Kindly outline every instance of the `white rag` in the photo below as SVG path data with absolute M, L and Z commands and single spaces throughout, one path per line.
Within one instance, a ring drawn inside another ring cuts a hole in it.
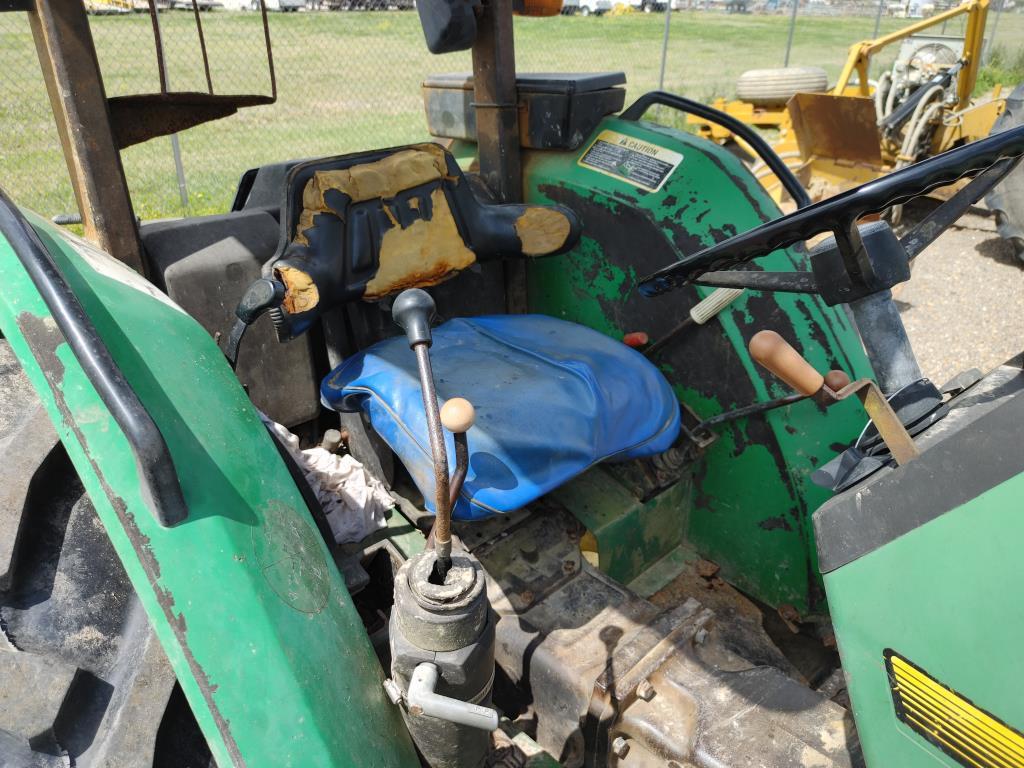
M 333 535 L 338 543 L 358 542 L 370 534 L 386 526 L 385 512 L 396 504 L 380 481 L 367 472 L 361 463 L 348 454 L 334 454 L 320 447 L 301 450 L 298 437 L 285 428 L 261 413 L 263 421 L 283 443 L 304 474 L 324 510 Z

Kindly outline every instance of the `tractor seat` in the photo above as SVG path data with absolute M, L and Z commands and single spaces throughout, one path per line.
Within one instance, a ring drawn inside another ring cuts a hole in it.
M 263 269 L 284 287 L 283 301 L 269 313 L 281 342 L 303 334 L 327 312 L 353 302 L 379 302 L 407 288 L 435 286 L 477 263 L 510 258 L 540 258 L 564 252 L 578 243 L 581 227 L 577 216 L 565 207 L 494 203 L 478 195 L 449 152 L 432 143 L 303 162 L 290 169 L 286 178 L 278 253 Z M 431 354 L 439 398 L 464 397 L 473 402 L 479 417 L 467 434 L 470 462 L 468 476 L 454 511 L 455 518 L 478 518 L 518 509 L 602 460 L 629 459 L 665 451 L 679 432 L 679 405 L 668 383 L 643 356 L 619 342 L 585 327 L 547 317 L 514 315 L 454 319 L 435 329 Z M 415 356 L 403 337 L 383 340 L 349 357 L 323 380 L 320 397 L 330 409 L 366 412 L 373 427 L 400 458 L 427 500 L 434 499 L 433 471 Z
M 455 396 L 468 398 L 476 408 L 477 420 L 467 433 L 470 460 L 468 474 L 452 515 L 457 519 L 478 519 L 519 509 L 599 462 L 633 459 L 666 451 L 676 439 L 680 430 L 679 404 L 671 388 L 658 369 L 632 348 L 584 326 L 541 315 L 504 315 L 451 320 L 433 329 L 432 361 L 439 405 Z M 431 509 L 434 496 L 433 467 L 415 357 L 403 335 L 387 339 L 347 359 L 325 378 L 320 388 L 323 404 L 337 411 L 364 411 L 375 430 L 401 459 Z M 454 437 L 446 432 L 449 457 L 454 457 Z

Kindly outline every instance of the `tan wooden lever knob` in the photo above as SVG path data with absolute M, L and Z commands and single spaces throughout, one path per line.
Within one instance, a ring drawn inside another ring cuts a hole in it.
M 749 342 L 748 348 L 753 359 L 801 394 L 809 396 L 820 390 L 825 381 L 823 375 L 816 370 L 786 341 L 778 333 L 768 330 L 762 330 L 755 334 Z
M 468 400 L 458 397 L 447 400 L 440 410 L 440 419 L 444 428 L 454 433 L 463 433 L 473 426 L 475 419 L 475 408 Z

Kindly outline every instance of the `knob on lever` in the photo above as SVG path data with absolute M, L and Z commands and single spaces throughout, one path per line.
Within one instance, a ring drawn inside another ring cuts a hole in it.
M 392 305 L 392 315 L 394 320 L 405 332 L 411 348 L 415 349 L 417 345 L 424 344 L 428 347 L 432 344 L 432 337 L 430 329 L 430 324 L 436 313 L 436 305 L 432 297 L 425 291 L 421 289 L 408 289 L 399 294 Z
M 868 378 L 852 382 L 843 371 L 831 371 L 824 376 L 810 365 L 787 341 L 774 331 L 761 330 L 751 338 L 748 348 L 753 359 L 800 393 L 828 406 L 856 394 L 897 463 L 904 464 L 919 456 L 919 452 L 908 432 L 876 384 Z
M 815 369 L 789 344 L 776 331 L 764 330 L 755 334 L 751 339 L 748 346 L 751 356 L 761 365 L 798 392 L 806 396 L 814 396 L 825 384 L 825 377 Z

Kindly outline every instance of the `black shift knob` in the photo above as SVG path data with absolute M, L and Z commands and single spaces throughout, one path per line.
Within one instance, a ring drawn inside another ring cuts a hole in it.
M 405 332 L 411 348 L 421 343 L 425 343 L 429 346 L 432 342 L 430 324 L 435 315 L 436 307 L 434 300 L 428 293 L 421 289 L 414 288 L 403 291 L 395 300 L 392 307 L 392 316 L 395 321 Z

